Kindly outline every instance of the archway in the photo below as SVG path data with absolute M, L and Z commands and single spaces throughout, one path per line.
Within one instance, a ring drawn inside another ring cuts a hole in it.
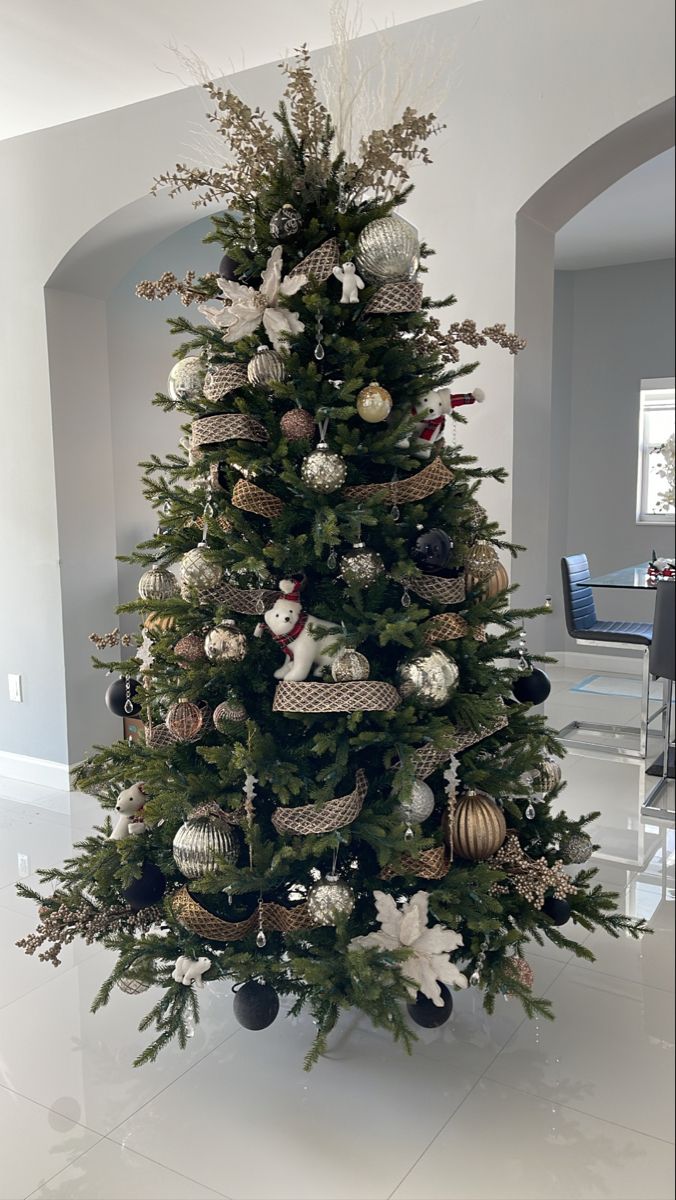
M 636 116 L 587 148 L 537 190 L 516 214 L 515 326 L 528 338 L 529 350 L 517 360 L 515 377 L 513 490 L 513 539 L 527 546 L 529 553 L 518 558 L 513 575 L 522 588 L 519 599 L 525 605 L 539 605 L 549 593 L 559 602 L 557 581 L 548 570 L 548 552 L 552 522 L 550 459 L 552 432 L 552 371 L 555 232 L 617 180 L 674 144 L 673 98 Z M 530 637 L 532 648 L 541 651 L 549 648 L 547 617 L 535 622 Z

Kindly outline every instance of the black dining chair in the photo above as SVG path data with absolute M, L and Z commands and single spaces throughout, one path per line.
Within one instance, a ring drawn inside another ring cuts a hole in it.
M 610 646 L 619 649 L 643 649 L 640 727 L 603 724 L 573 720 L 558 732 L 562 740 L 579 730 L 610 735 L 619 739 L 626 734 L 639 734 L 639 749 L 617 744 L 605 747 L 596 741 L 584 742 L 576 737 L 571 744 L 609 750 L 627 757 L 646 758 L 648 725 L 664 711 L 661 707 L 650 717 L 649 710 L 650 673 L 649 652 L 653 634 L 652 623 L 601 620 L 597 616 L 592 588 L 586 584 L 591 577 L 586 554 L 563 556 L 561 563 L 565 619 L 568 633 L 579 645 Z
M 645 798 L 641 815 L 673 820 L 676 815 L 674 809 L 655 808 L 656 800 L 667 787 L 669 777 L 674 778 L 674 756 L 671 751 L 671 726 L 673 686 L 676 675 L 676 583 L 672 580 L 665 580 L 658 584 L 655 604 L 654 629 L 649 657 L 651 675 L 665 681 L 665 700 L 666 710 L 663 723 L 663 748 L 661 768 L 661 776 Z

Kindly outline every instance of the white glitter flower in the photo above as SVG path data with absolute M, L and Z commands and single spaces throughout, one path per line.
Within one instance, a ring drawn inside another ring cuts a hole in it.
M 444 1005 L 439 982 L 462 988 L 467 987 L 467 977 L 450 961 L 449 954 L 463 944 L 460 934 L 439 924 L 431 927 L 427 927 L 429 894 L 423 891 L 418 892 L 399 909 L 393 896 L 377 891 L 374 895 L 380 930 L 352 939 L 349 947 L 357 949 L 397 950 L 403 948 L 409 949 L 411 954 L 402 965 L 402 972 L 411 984 L 409 991 L 413 999 L 419 991 L 438 1006 Z
M 273 346 L 279 353 L 286 348 L 286 337 L 301 333 L 305 327 L 297 314 L 288 309 L 278 306 L 279 297 L 291 297 L 307 283 L 307 277 L 300 273 L 282 280 L 282 247 L 277 245 L 270 255 L 258 290 L 221 277 L 218 282 L 225 301 L 221 304 L 205 303 L 199 306 L 199 311 L 215 326 L 223 331 L 223 339 L 227 342 L 235 342 L 255 332 L 262 323 Z

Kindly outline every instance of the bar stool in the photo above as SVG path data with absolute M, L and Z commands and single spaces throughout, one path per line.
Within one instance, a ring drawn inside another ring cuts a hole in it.
M 651 675 L 665 680 L 665 692 L 666 712 L 663 723 L 664 734 L 661 777 L 646 797 L 641 811 L 644 816 L 673 820 L 676 815 L 675 810 L 654 808 L 657 798 L 667 787 L 669 777 L 673 686 L 676 675 L 676 585 L 672 579 L 658 583 L 655 606 L 654 633 L 649 655 Z
M 578 730 L 583 730 L 620 737 L 624 734 L 639 734 L 639 750 L 624 746 L 602 746 L 598 742 L 573 739 L 571 745 L 599 750 L 607 749 L 625 757 L 646 758 L 648 725 L 661 713 L 662 709 L 649 717 L 649 700 L 650 678 L 649 651 L 653 634 L 652 623 L 608 621 L 598 619 L 591 587 L 584 585 L 591 577 L 586 554 L 562 557 L 561 563 L 565 619 L 568 633 L 578 644 L 633 649 L 639 647 L 643 649 L 641 718 L 639 728 L 573 720 L 559 731 L 561 741 Z

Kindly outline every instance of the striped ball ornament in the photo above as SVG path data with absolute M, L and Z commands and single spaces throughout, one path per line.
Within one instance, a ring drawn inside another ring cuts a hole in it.
M 504 814 L 491 797 L 478 791 L 468 791 L 457 801 L 453 825 L 453 845 L 455 854 L 470 861 L 480 861 L 490 858 L 499 848 L 505 839 L 507 830 Z

